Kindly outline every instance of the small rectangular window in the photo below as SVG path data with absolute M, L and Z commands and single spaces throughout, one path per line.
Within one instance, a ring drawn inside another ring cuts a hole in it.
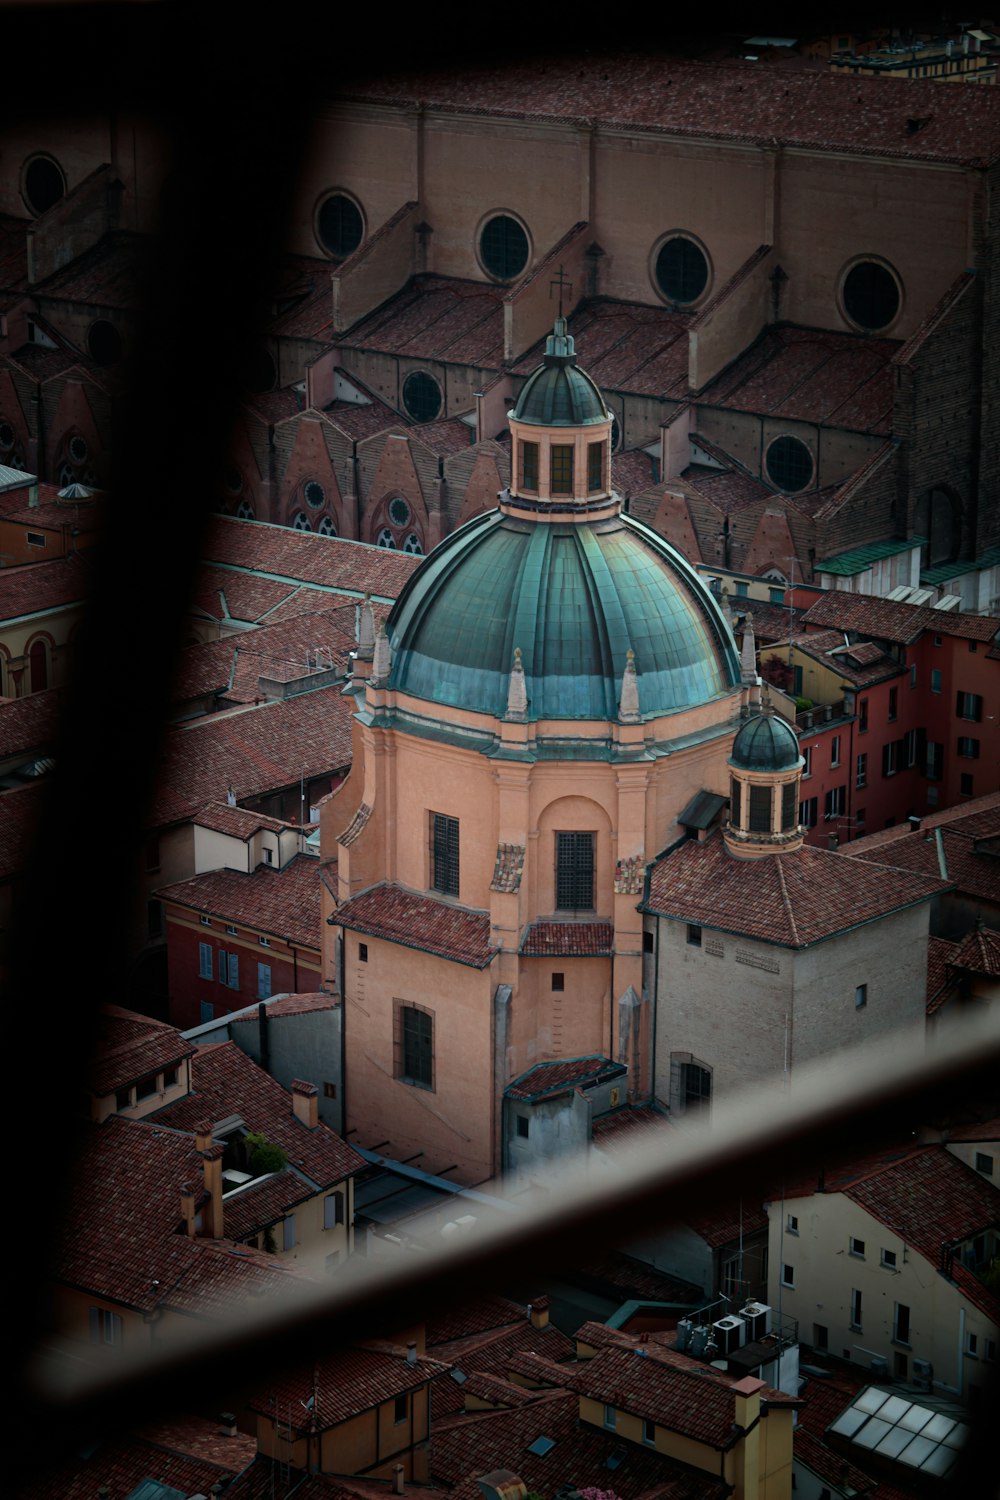
M 652 931 L 644 930 L 643 935 L 643 954 L 652 954 L 654 951 L 654 935 Z
M 162 1077 L 162 1088 L 164 1091 L 176 1085 L 178 1076 L 177 1067 L 171 1067 L 164 1070 Z
M 407 1394 L 404 1393 L 395 1397 L 394 1404 L 394 1423 L 397 1425 L 406 1421 L 408 1413 L 408 1401 Z
M 813 746 L 804 746 L 801 751 L 804 760 L 804 764 L 801 775 L 804 778 L 811 776 L 812 772 L 812 764 Z
M 866 1247 L 865 1241 L 854 1237 L 849 1237 L 849 1253 L 854 1256 L 864 1258 Z
M 538 488 L 539 456 L 539 444 L 532 442 L 520 442 L 520 465 L 519 488 L 531 492 L 537 492 Z
M 358 958 L 360 962 L 368 962 L 368 947 L 367 943 L 359 942 L 358 947 Z
M 960 795 L 967 796 L 972 796 L 974 793 L 974 779 L 972 773 L 961 773 L 960 778 Z
M 132 1101 L 132 1093 L 131 1088 L 125 1088 L 116 1091 L 116 1108 L 118 1111 L 131 1107 Z
M 257 999 L 267 999 L 271 997 L 272 989 L 272 973 L 270 964 L 257 963 Z
M 564 973 L 560 972 L 554 972 L 551 976 L 551 988 L 553 992 L 563 992 L 565 987 L 564 982 Z
M 594 906 L 594 834 L 587 832 L 556 832 L 556 906 L 559 911 L 591 911 Z
M 866 787 L 867 773 L 867 753 L 862 753 L 857 756 L 856 773 L 856 787 L 860 789 Z
M 846 788 L 842 785 L 827 792 L 825 799 L 825 819 L 829 821 L 844 814 L 846 794 Z
M 336 1101 L 338 1093 L 336 1082 L 325 1081 L 323 1085 L 324 1097 Z
M 573 495 L 574 448 L 572 444 L 551 444 L 550 449 L 550 492 L 553 496 L 562 495 Z
M 26 533 L 27 542 L 28 546 L 41 547 L 46 547 L 46 538 L 44 534 L 30 531 Z
M 272 865 L 274 862 L 274 851 L 269 847 L 265 846 L 263 850 L 265 864 Z
M 889 1269 L 895 1269 L 897 1265 L 897 1256 L 896 1252 L 883 1248 L 881 1251 L 880 1262 L 883 1267 Z
M 688 924 L 687 929 L 687 942 L 689 945 L 701 947 L 702 943 L 702 929 L 699 925 Z
M 749 789 L 749 830 L 755 832 L 770 832 L 772 828 L 772 788 L 768 785 L 751 785 Z
M 818 1324 L 813 1324 L 813 1348 L 824 1351 L 828 1349 L 828 1330 L 827 1326 Z
M 978 1358 L 979 1352 L 978 1335 L 969 1331 L 966 1335 L 966 1341 L 965 1352 L 967 1356 L 974 1358 Z
M 259 936 L 258 939 L 259 946 L 267 948 L 271 946 L 270 939 L 265 936 Z
M 868 728 L 868 710 L 869 702 L 867 698 L 859 700 L 859 733 L 867 732 Z
M 336 1191 L 327 1196 L 324 1200 L 324 1229 L 334 1228 L 344 1223 L 344 1192 Z
M 769 602 L 773 605 L 780 606 L 784 606 L 784 589 L 779 587 L 771 587 L 769 590 Z
M 205 1000 L 200 1000 L 200 1024 L 206 1024 L 214 1021 L 214 1007 L 213 1003 Z
M 934 694 L 940 694 L 942 690 L 942 673 L 940 669 L 932 669 L 931 674 L 931 692 Z M 936 638 L 936 645 L 940 639 Z
M 607 1430 L 616 1431 L 617 1417 L 616 1410 L 614 1406 L 605 1404 L 604 1409 L 603 1425 Z
M 895 721 L 898 716 L 898 688 L 894 687 L 889 690 L 888 699 L 888 718 L 890 722 Z
M 805 829 L 816 827 L 818 812 L 818 799 L 814 797 L 800 802 L 799 811 L 799 822 Z
M 435 812 L 432 816 L 432 888 L 443 894 L 459 897 L 459 819 Z
M 643 1419 L 643 1442 L 651 1445 L 655 1445 L 656 1431 L 656 1427 L 655 1422 L 649 1419 Z
M 799 1235 L 799 1224 L 797 1216 L 789 1214 L 786 1220 L 786 1232 L 795 1235 Z
M 867 983 L 856 986 L 855 995 L 855 1008 L 860 1009 L 865 1008 L 867 1004 Z
M 956 711 L 959 718 L 976 722 L 980 722 L 982 718 L 982 708 L 983 700 L 981 696 L 973 693 L 958 691 L 956 698 Z
M 199 978 L 213 980 L 213 967 L 212 944 L 205 942 L 199 942 Z
M 994 1168 L 994 1159 L 991 1155 L 980 1152 L 975 1152 L 975 1170 L 980 1173 L 987 1176 L 992 1176 Z
M 903 752 L 904 762 L 907 769 L 913 768 L 917 764 L 918 752 L 918 730 L 912 729 L 906 732 L 903 741 Z
M 969 759 L 978 759 L 980 752 L 980 740 L 970 737 L 959 737 L 957 743 L 957 749 L 959 757 Z
M 974 640 L 970 640 L 968 643 L 968 648 L 971 653 L 977 653 L 977 642 Z
M 894 1309 L 893 1342 L 909 1345 L 910 1339 L 910 1309 L 908 1305 L 896 1303 Z
M 882 756 L 882 774 L 884 778 L 890 778 L 896 774 L 898 767 L 898 757 L 899 743 L 894 741 L 884 745 Z
M 781 1284 L 785 1287 L 794 1289 L 794 1267 L 789 1264 L 783 1264 L 782 1269 Z
M 909 681 L 911 690 L 917 688 L 917 665 L 915 662 L 910 665 L 910 676 Z
M 200 924 L 206 927 L 211 927 L 211 919 L 205 915 L 200 915 Z
M 838 735 L 833 735 L 831 741 L 831 753 L 830 764 L 831 768 L 835 768 L 839 766 L 841 762 L 841 737 Z
M 234 925 L 226 925 L 225 931 L 228 936 L 238 936 L 238 928 Z
M 516 1118 L 516 1133 L 519 1139 L 528 1139 L 530 1134 L 530 1118 L 519 1114 Z
M 237 953 L 228 953 L 228 987 L 235 990 L 239 990 L 239 959 Z
M 740 826 L 741 810 L 741 783 L 733 776 L 731 780 L 730 803 L 730 817 L 732 822 L 736 827 Z
M 285 1252 L 295 1248 L 296 1244 L 296 1219 L 294 1213 L 282 1220 L 282 1247 Z
M 604 490 L 605 450 L 605 443 L 603 441 L 588 444 L 588 493 Z
M 397 1014 L 398 1039 L 397 1076 L 402 1081 L 420 1088 L 433 1089 L 433 1017 L 430 1012 L 414 1006 L 399 1006 Z
M 850 1296 L 850 1327 L 856 1331 L 862 1331 L 862 1293 L 860 1289 L 852 1289 Z

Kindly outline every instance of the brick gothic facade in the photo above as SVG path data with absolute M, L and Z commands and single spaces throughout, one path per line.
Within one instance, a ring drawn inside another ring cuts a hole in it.
M 851 78 L 749 64 L 709 66 L 637 57 L 613 65 L 585 59 L 383 81 L 326 108 L 288 225 L 289 258 L 228 472 L 220 478 L 220 506 L 259 519 L 423 550 L 485 505 L 507 480 L 502 416 L 536 362 L 561 280 L 578 349 L 616 418 L 617 482 L 633 510 L 703 561 L 755 573 L 774 567 L 808 581 L 817 563 L 861 542 L 926 534 L 926 566 L 979 561 L 1000 543 L 998 236 L 1000 97 L 995 90 Z M 70 135 L 19 133 L 0 168 L 8 310 L 0 357 L 0 461 L 21 460 L 52 481 L 72 462 L 100 480 L 106 460 L 109 403 L 131 335 L 130 276 L 151 221 L 160 167 L 149 134 L 93 124 Z M 44 212 L 30 199 L 32 163 L 45 158 L 65 190 Z M 398 497 L 411 515 L 394 531 L 385 506 Z M 138 141 L 120 161 L 117 142 Z

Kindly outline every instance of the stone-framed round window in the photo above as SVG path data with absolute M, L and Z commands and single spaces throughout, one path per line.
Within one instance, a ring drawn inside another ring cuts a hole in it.
M 877 332 L 887 328 L 895 321 L 902 305 L 902 289 L 900 280 L 888 263 L 869 257 L 855 261 L 848 269 L 841 280 L 840 295 L 843 313 L 856 328 L 868 332 Z
M 478 239 L 478 251 L 480 261 L 487 274 L 500 281 L 510 281 L 517 277 L 528 264 L 530 249 L 528 234 L 523 224 L 510 213 L 497 213 L 489 217 L 481 227 Z
M 766 450 L 765 465 L 767 477 L 777 489 L 790 494 L 797 493 L 807 488 L 812 481 L 814 468 L 813 457 L 807 445 L 798 438 L 785 435 L 775 439 Z
M 409 523 L 411 514 L 410 507 L 402 497 L 396 496 L 390 500 L 387 510 L 390 522 L 395 526 L 403 527 Z
M 653 283 L 662 298 L 680 306 L 690 306 L 700 300 L 709 285 L 711 273 L 709 259 L 703 247 L 692 236 L 682 233 L 670 233 L 660 242 L 653 263 Z
M 316 528 L 317 534 L 322 535 L 335 537 L 338 535 L 335 524 L 332 518 L 328 515 L 320 518 Z
M 317 240 L 323 250 L 333 258 L 343 259 L 352 254 L 362 242 L 365 232 L 365 220 L 360 206 L 353 198 L 339 191 L 328 194 L 320 202 L 315 213 L 315 232 Z
M 114 366 L 122 359 L 123 345 L 121 335 L 117 327 L 107 319 L 99 319 L 92 324 L 87 336 L 88 350 L 95 363 L 104 367 Z
M 7 453 L 13 448 L 16 438 L 15 430 L 10 422 L 4 420 L 0 420 L 0 452 Z
M 298 531 L 307 532 L 311 532 L 312 528 L 309 517 L 303 512 L 299 511 L 294 516 L 292 522 L 292 528 Z
M 376 539 L 376 545 L 382 548 L 393 550 L 397 550 L 397 544 L 392 532 L 389 527 L 383 527 L 378 533 Z
M 408 375 L 403 385 L 402 397 L 405 410 L 416 422 L 430 422 L 439 416 L 442 405 L 442 397 L 441 390 L 436 380 L 424 371 L 416 371 Z
M 326 498 L 324 487 L 317 481 L 311 480 L 305 484 L 303 492 L 304 498 L 308 506 L 313 509 L 319 509 L 325 504 Z
M 89 453 L 88 445 L 83 437 L 75 433 L 69 440 L 68 449 L 69 458 L 75 464 L 81 464 L 86 461 Z
M 419 538 L 415 533 L 411 532 L 406 537 L 403 547 L 404 552 L 414 555 L 423 555 L 423 548 Z
M 36 217 L 42 215 L 64 197 L 66 192 L 66 181 L 64 173 L 54 158 L 42 153 L 31 158 L 25 163 L 22 176 L 22 196 L 31 213 Z

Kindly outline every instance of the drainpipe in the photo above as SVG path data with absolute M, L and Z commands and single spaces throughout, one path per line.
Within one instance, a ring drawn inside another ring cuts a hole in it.
M 338 942 L 339 952 L 338 970 L 341 999 L 341 1064 L 339 1086 L 340 1084 L 340 1110 L 341 1134 L 346 1133 L 347 1108 L 346 1084 L 347 1080 L 346 1059 L 346 969 L 345 954 L 346 944 L 343 928 Z

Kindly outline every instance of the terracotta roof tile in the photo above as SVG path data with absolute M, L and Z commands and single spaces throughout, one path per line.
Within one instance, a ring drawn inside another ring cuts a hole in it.
M 321 1189 L 327 1187 L 364 1168 L 364 1160 L 329 1127 L 321 1123 L 311 1129 L 293 1115 L 291 1095 L 257 1065 L 232 1041 L 201 1048 L 192 1067 L 192 1093 L 183 1099 L 156 1112 L 151 1121 L 177 1130 L 192 1131 L 205 1119 L 218 1123 L 234 1114 L 240 1115 L 249 1130 L 260 1132 L 286 1152 L 290 1167 L 304 1174 Z
M 968 934 L 958 946 L 950 962 L 953 966 L 981 975 L 1000 977 L 1000 933 L 990 928 L 976 928 Z
M 267 1014 L 269 1018 L 314 1013 L 320 1011 L 337 1009 L 338 1003 L 330 994 L 319 991 L 298 994 L 286 994 L 267 1003 Z M 256 1008 L 252 1014 L 238 1014 L 228 1017 L 229 1024 L 244 1022 L 256 1025 L 258 1021 Z
M 432 1477 L 453 1485 L 460 1500 L 471 1500 L 474 1485 L 462 1483 L 497 1468 L 513 1468 L 531 1491 L 551 1495 L 567 1479 L 577 1488 L 592 1487 L 605 1490 L 610 1484 L 620 1500 L 636 1500 L 653 1493 L 661 1500 L 721 1500 L 727 1490 L 720 1479 L 688 1468 L 651 1450 L 626 1442 L 578 1420 L 579 1398 L 575 1393 L 556 1391 L 520 1408 L 448 1419 L 435 1424 L 431 1463 Z M 530 1452 L 530 1446 L 544 1435 L 555 1444 L 543 1456 Z M 606 1465 L 610 1454 L 621 1450 L 621 1460 L 611 1476 Z
M 174 1028 L 161 1022 L 112 1005 L 104 1005 L 99 1013 L 96 1055 L 90 1079 L 90 1088 L 96 1095 L 103 1096 L 193 1056 L 197 1049 Z
M 381 599 L 394 600 L 422 558 L 339 538 L 299 532 L 287 527 L 226 517 L 215 517 L 203 549 L 203 561 L 297 585 L 303 583 L 358 597 L 368 592 Z
M 477 282 L 423 274 L 412 279 L 406 288 L 354 327 L 344 344 L 386 352 L 497 369 L 503 364 L 503 302 L 507 289 Z
M 471 1395 L 504 1408 L 521 1407 L 530 1403 L 538 1398 L 535 1393 L 499 1376 L 485 1373 L 474 1373 L 469 1375 L 461 1389 L 463 1399 Z
M 446 1373 L 449 1367 L 439 1360 L 419 1357 L 411 1364 L 402 1348 L 397 1355 L 360 1346 L 343 1350 L 319 1360 L 315 1367 L 318 1396 L 315 1408 L 317 1423 L 320 1430 L 345 1421 L 397 1396 L 421 1386 Z M 283 1424 L 287 1422 L 301 1432 L 309 1429 L 314 1413 L 304 1405 L 314 1393 L 314 1369 L 309 1365 L 297 1371 L 276 1375 L 265 1391 L 248 1401 L 250 1409 L 266 1416 L 277 1410 Z
M 967 821 L 959 818 L 949 823 L 942 822 L 929 826 L 930 820 L 925 818 L 920 829 L 915 832 L 903 827 L 897 839 L 860 840 L 850 846 L 844 857 L 921 874 L 931 878 L 939 877 L 942 858 L 949 881 L 953 881 L 959 893 L 1000 904 L 1000 859 L 982 844 L 987 840 L 995 840 L 1000 831 L 1000 805 L 996 811 L 987 812 Z
M 391 407 L 376 397 L 371 392 L 367 392 L 370 399 L 369 405 L 346 400 L 334 400 L 322 410 L 328 420 L 355 441 L 372 436 L 391 425 L 398 425 L 403 418 Z
M 436 454 L 444 456 L 460 452 L 472 446 L 475 440 L 475 430 L 463 421 L 453 418 L 418 424 L 410 433 L 411 439 L 419 442 Z
M 627 1071 L 623 1065 L 601 1055 L 592 1055 L 571 1059 L 565 1059 L 543 1062 L 535 1065 L 509 1083 L 505 1090 L 505 1097 L 518 1100 L 535 1100 L 552 1097 L 575 1088 L 623 1075 Z
M 471 1301 L 463 1302 L 451 1307 L 444 1307 L 430 1316 L 425 1326 L 426 1347 L 432 1348 L 476 1335 L 492 1333 L 499 1329 L 528 1322 L 524 1306 L 507 1298 L 489 1294 L 484 1294 Z
M 0 621 L 9 621 L 32 615 L 41 611 L 83 602 L 90 584 L 90 565 L 87 553 L 77 553 L 60 559 L 0 569 Z
M 505 1378 L 524 1356 L 539 1356 L 547 1363 L 557 1363 L 571 1358 L 574 1352 L 573 1342 L 551 1323 L 544 1329 L 536 1328 L 523 1316 L 514 1326 L 433 1345 L 433 1354 L 464 1374 L 481 1373 Z M 464 1404 L 461 1385 L 450 1380 L 437 1383 L 432 1392 L 432 1414 L 435 1421 L 450 1412 L 460 1411 Z
M 276 1224 L 297 1206 L 315 1196 L 316 1189 L 289 1168 L 255 1181 L 225 1195 L 223 1206 L 225 1234 L 228 1239 L 240 1241 Z
M 161 901 L 213 916 L 260 934 L 278 938 L 318 953 L 321 945 L 320 922 L 321 914 L 319 860 L 307 854 L 298 854 L 280 869 L 261 864 L 250 873 L 227 868 L 212 870 L 158 889 L 157 894 Z
M 928 938 L 928 964 L 926 997 L 928 1014 L 934 1014 L 947 999 L 951 981 L 948 966 L 959 945 L 933 935 Z
M 141 299 L 141 275 L 151 241 L 148 237 L 125 231 L 117 231 L 105 235 L 94 245 L 48 276 L 37 287 L 35 291 L 44 297 L 117 309 L 138 306 Z
M 740 1239 L 741 1235 L 746 1235 L 766 1228 L 768 1223 L 767 1215 L 761 1204 L 744 1203 L 741 1214 L 739 1207 L 729 1206 L 714 1212 L 686 1216 L 686 1223 L 713 1249 L 722 1247 Z
M 593 1124 L 592 1133 L 593 1145 L 608 1149 L 628 1148 L 638 1139 L 646 1140 L 665 1129 L 672 1129 L 669 1117 L 651 1105 L 634 1105 L 613 1111 L 596 1119 Z
M 226 803 L 208 803 L 190 819 L 196 826 L 238 838 L 245 842 L 260 830 L 280 832 L 295 826 L 264 814 L 230 806 Z
M 497 950 L 490 942 L 490 914 L 450 905 L 431 896 L 415 894 L 385 882 L 351 899 L 336 909 L 336 921 L 344 927 L 482 969 L 490 963 Z
M 599 1291 L 602 1295 L 615 1297 L 620 1301 L 632 1300 L 700 1304 L 704 1301 L 703 1288 L 657 1270 L 647 1263 L 617 1250 L 611 1250 L 597 1256 L 591 1255 L 582 1259 L 574 1258 L 573 1278 L 590 1289 Z
M 231 1452 L 224 1461 L 170 1450 L 169 1432 L 164 1432 L 165 1441 L 133 1435 L 115 1435 L 55 1463 L 47 1462 L 45 1456 L 39 1457 L 36 1475 L 17 1489 L 21 1500 L 92 1500 L 105 1488 L 111 1497 L 127 1497 L 144 1481 L 153 1476 L 175 1494 L 209 1494 L 216 1483 L 225 1483 L 243 1463 L 233 1464 Z M 244 1437 L 240 1442 L 245 1449 L 248 1440 Z
M 238 1473 L 252 1460 L 256 1451 L 255 1437 L 241 1431 L 231 1436 L 220 1429 L 219 1423 L 191 1414 L 183 1414 L 147 1423 L 137 1430 L 135 1435 L 170 1451 L 214 1463 L 232 1473 Z
M 729 854 L 717 831 L 701 842 L 689 840 L 652 866 L 646 910 L 662 916 L 799 950 L 889 913 L 930 898 L 948 887 L 939 877 L 927 875 L 904 875 L 881 864 L 859 878 L 857 862 L 840 853 L 807 847 L 746 862 Z
M 39 754 L 49 750 L 56 737 L 62 690 L 53 688 L 18 699 L 0 700 L 0 757 L 5 758 L 20 754 Z
M 926 631 L 978 641 L 992 641 L 1000 629 L 1000 624 L 995 618 L 968 614 L 958 614 L 871 595 L 836 590 L 826 592 L 806 613 L 804 620 L 808 626 L 828 627 L 903 644 L 914 642 Z
M 733 514 L 751 505 L 765 503 L 773 498 L 773 492 L 758 479 L 739 468 L 718 469 L 696 463 L 686 466 L 680 476 L 680 482 L 671 479 L 670 485 L 687 493 L 693 492 L 705 498 L 723 514 Z
M 630 1348 L 608 1348 L 578 1367 L 571 1387 L 594 1400 L 617 1407 L 645 1420 L 650 1420 L 674 1432 L 722 1451 L 732 1446 L 735 1415 L 735 1399 L 730 1389 L 713 1379 L 705 1377 L 699 1369 L 684 1370 L 675 1368 L 653 1355 L 640 1353 L 648 1345 Z
M 569 327 L 579 362 L 601 388 L 680 399 L 687 394 L 688 362 L 688 332 L 692 315 L 656 306 L 597 298 L 582 301 L 570 316 Z M 539 340 L 515 365 L 515 374 L 528 374 L 540 363 L 544 350 L 544 340 Z
M 898 89 L 887 89 L 884 80 L 846 78 L 821 70 L 788 70 L 737 63 L 712 64 L 680 62 L 670 56 L 618 57 L 610 68 L 605 57 L 551 57 L 514 66 L 484 64 L 452 73 L 383 76 L 360 91 L 360 98 L 395 103 L 419 101 L 442 111 L 534 119 L 564 119 L 664 131 L 672 135 L 773 146 L 781 144 L 856 154 L 983 165 L 1000 155 L 1000 102 L 990 89 L 974 89 L 967 101 L 962 89 L 944 91 L 933 81 L 910 81 Z M 931 122 L 916 136 L 908 128 L 908 118 L 925 115 Z
M 209 802 L 226 801 L 230 786 L 238 800 L 245 800 L 307 780 L 341 772 L 351 763 L 351 705 L 338 687 L 330 687 L 235 711 L 204 716 L 173 727 L 165 734 L 160 775 L 146 820 L 151 828 L 189 819 Z
M 948 1142 L 961 1141 L 1000 1141 L 1000 1118 L 995 1117 L 983 1122 L 975 1122 L 950 1128 L 947 1133 Z
M 520 950 L 524 956 L 608 956 L 613 952 L 614 928 L 611 922 L 536 921 L 528 926 L 523 937 Z

